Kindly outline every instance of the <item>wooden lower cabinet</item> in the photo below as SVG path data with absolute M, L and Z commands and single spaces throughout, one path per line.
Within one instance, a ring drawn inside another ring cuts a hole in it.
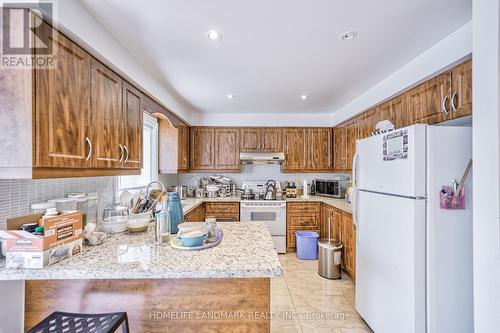
M 343 250 L 342 267 L 346 273 L 350 276 L 353 281 L 355 280 L 356 253 L 356 230 L 355 230 L 351 214 L 342 211 L 340 223 L 340 233 L 339 237 L 343 245 Z
M 350 276 L 353 281 L 355 280 L 356 233 L 352 219 L 352 214 L 340 210 L 328 204 L 316 202 L 287 202 L 287 252 L 296 252 L 296 240 L 295 231 L 313 231 L 318 232 L 321 238 L 328 238 L 328 221 L 330 218 L 330 234 L 332 239 L 340 240 L 343 244 L 342 257 L 342 269 Z
M 24 329 L 28 330 L 56 310 L 77 313 L 95 313 L 126 312 L 128 317 L 130 332 L 166 333 L 171 332 L 195 333 L 200 332 L 270 332 L 270 317 L 264 315 L 270 312 L 270 278 L 190 278 L 180 279 L 169 278 L 165 279 L 118 279 L 108 280 L 104 279 L 88 280 L 27 280 L 25 284 Z M 222 313 L 240 315 L 226 316 Z
M 311 231 L 320 232 L 321 207 L 321 203 L 317 202 L 287 202 L 287 252 L 294 252 L 296 248 L 296 244 L 295 231 Z
M 184 221 L 187 222 L 201 222 L 205 221 L 206 212 L 205 203 L 203 203 L 193 209 L 188 213 L 184 215 Z
M 224 222 L 236 222 L 240 220 L 240 206 L 239 202 L 205 202 L 205 213 L 206 217 L 215 217 L 217 221 Z

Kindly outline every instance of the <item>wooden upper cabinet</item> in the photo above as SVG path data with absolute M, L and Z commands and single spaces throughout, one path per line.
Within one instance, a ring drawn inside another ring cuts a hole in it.
M 123 142 L 124 124 L 122 116 L 122 79 L 112 71 L 96 60 L 93 60 L 91 73 L 92 81 L 92 101 L 93 119 L 92 123 L 95 129 L 95 136 L 93 142 L 93 151 L 95 155 L 95 166 L 100 168 L 111 167 L 120 167 L 126 152 L 123 147 Z
M 346 147 L 347 132 L 346 127 L 341 126 L 333 128 L 333 166 L 334 170 L 339 171 L 346 170 L 346 153 L 347 145 Z
M 406 106 L 411 117 L 411 124 L 423 123 L 426 124 L 434 124 L 451 119 L 449 98 L 450 94 L 451 77 L 450 72 L 446 72 L 427 81 L 405 93 Z
M 180 123 L 178 129 L 178 171 L 189 171 L 189 128 L 185 123 Z
M 359 132 L 358 135 L 359 139 L 363 139 L 371 136 L 375 129 L 376 124 L 380 119 L 380 118 L 377 112 L 377 108 L 374 108 L 367 111 L 356 118 L 358 122 L 358 128 Z
M 80 168 L 90 166 L 90 148 L 92 138 L 90 132 L 90 73 L 91 59 L 90 55 L 64 36 L 53 29 L 44 22 L 40 31 L 44 33 L 51 32 L 53 45 L 57 50 L 58 57 L 56 69 L 42 69 L 36 70 L 35 93 L 35 116 L 36 120 L 35 133 L 35 159 L 34 166 L 41 167 L 63 167 Z
M 451 95 L 450 97 L 452 118 L 458 118 L 472 114 L 472 59 L 471 59 L 455 67 L 451 71 Z
M 356 140 L 359 139 L 359 132 L 358 123 L 356 119 L 350 121 L 345 125 L 346 129 L 346 139 L 345 162 L 345 170 L 348 171 L 352 170 L 352 164 L 353 160 L 356 150 Z
M 143 115 L 142 98 L 142 93 L 127 82 L 123 80 L 123 104 L 122 109 L 124 124 L 124 131 L 122 140 L 125 154 L 122 160 L 123 166 L 129 168 L 141 168 L 142 166 Z
M 387 120 L 391 121 L 394 125 L 396 129 L 404 127 L 410 125 L 410 115 L 407 108 L 404 107 L 403 100 L 403 96 L 398 96 L 388 101 L 383 103 L 376 108 L 376 112 L 378 113 L 380 120 Z
M 332 170 L 333 166 L 332 149 L 332 129 L 328 128 L 309 128 L 308 131 L 308 142 L 307 146 L 309 147 L 309 164 L 308 169 L 312 171 L 327 171 Z
M 282 130 L 279 128 L 242 128 L 240 131 L 240 150 L 243 152 L 283 152 L 282 141 Z
M 240 167 L 240 156 L 239 130 L 235 128 L 215 128 L 215 169 L 220 170 L 228 170 L 239 171 Z
M 190 168 L 192 170 L 211 170 L 215 168 L 215 128 L 198 128 L 196 127 L 191 129 L 190 134 L 191 138 L 190 143 L 190 161 L 191 159 Z
M 283 152 L 282 139 L 282 128 L 262 128 L 261 132 L 260 143 L 260 151 L 265 152 Z
M 240 150 L 243 152 L 256 152 L 260 150 L 260 144 L 262 131 L 261 128 L 242 128 L 240 131 Z
M 285 160 L 282 164 L 282 171 L 299 171 L 307 169 L 307 154 L 308 150 L 307 145 L 307 130 L 304 128 L 285 128 L 283 131 L 283 148 L 285 156 Z

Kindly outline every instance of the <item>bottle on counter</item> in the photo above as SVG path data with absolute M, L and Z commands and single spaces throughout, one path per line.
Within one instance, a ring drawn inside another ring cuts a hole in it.
M 312 180 L 310 188 L 310 193 L 311 195 L 315 195 L 316 193 L 316 191 L 315 180 Z
M 171 219 L 169 207 L 165 199 L 162 205 L 162 209 L 156 216 L 156 244 L 161 245 L 169 242 L 171 233 Z
M 171 233 L 178 233 L 178 225 L 184 222 L 184 217 L 182 205 L 179 197 L 179 193 L 175 192 L 168 192 L 168 196 L 166 204 L 168 206 L 170 213 L 170 219 Z

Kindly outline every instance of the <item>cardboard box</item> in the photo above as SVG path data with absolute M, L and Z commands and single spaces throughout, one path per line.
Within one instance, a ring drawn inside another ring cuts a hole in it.
M 7 230 L 0 235 L 7 242 L 6 261 L 6 268 L 42 268 L 46 266 L 57 262 L 81 252 L 83 244 L 82 239 L 82 234 L 83 220 L 81 212 L 74 212 L 43 220 L 40 220 L 40 215 L 33 215 L 7 220 Z M 39 236 L 20 230 L 20 226 L 25 223 L 31 223 L 37 222 L 44 227 L 44 236 Z

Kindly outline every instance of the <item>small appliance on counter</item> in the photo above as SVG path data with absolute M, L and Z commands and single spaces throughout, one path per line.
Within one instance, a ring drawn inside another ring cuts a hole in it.
M 345 190 L 347 186 L 349 181 L 349 177 L 345 176 L 337 176 L 330 179 L 315 179 L 315 189 L 316 195 L 337 198 L 344 198 L 345 194 Z

